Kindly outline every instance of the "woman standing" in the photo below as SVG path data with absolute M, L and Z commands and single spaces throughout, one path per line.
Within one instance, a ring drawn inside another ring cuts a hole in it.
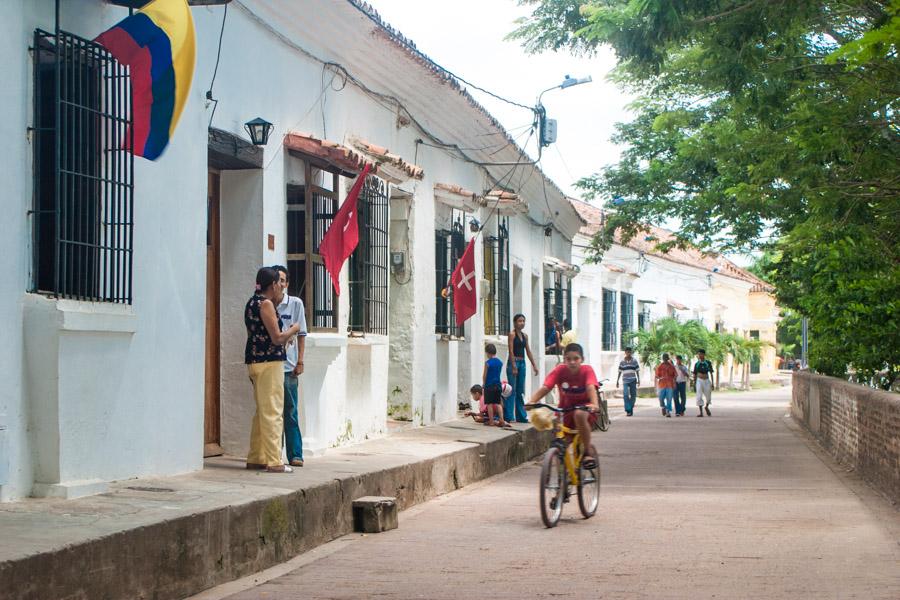
M 504 399 L 504 419 L 509 422 L 515 421 L 522 423 L 528 422 L 528 417 L 524 407 L 525 379 L 526 374 L 525 357 L 530 361 L 535 376 L 539 375 L 538 370 L 529 346 L 528 337 L 524 332 L 526 317 L 522 314 L 516 314 L 513 319 L 514 329 L 508 335 L 508 348 L 507 377 L 513 389 L 513 394 L 508 398 Z
M 282 409 L 284 404 L 283 373 L 283 363 L 286 358 L 284 344 L 299 331 L 299 324 L 293 324 L 286 331 L 281 331 L 281 322 L 276 313 L 275 301 L 281 292 L 278 286 L 279 274 L 275 269 L 263 267 L 256 274 L 256 291 L 246 304 L 244 318 L 248 336 L 245 348 L 245 360 L 253 387 L 256 410 L 251 427 L 250 450 L 247 457 L 247 468 L 279 473 L 292 472 L 291 468 L 283 464 L 281 443 L 283 427 Z

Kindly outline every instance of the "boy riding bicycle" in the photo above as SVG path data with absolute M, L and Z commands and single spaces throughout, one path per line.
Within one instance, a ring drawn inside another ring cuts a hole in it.
M 591 429 L 597 418 L 596 412 L 599 411 L 597 388 L 599 384 L 592 366 L 582 364 L 584 359 L 582 347 L 575 342 L 564 347 L 564 362 L 552 370 L 547 376 L 543 384 L 532 396 L 531 404 L 538 403 L 551 392 L 554 387 L 558 387 L 560 396 L 559 407 L 588 406 L 590 411 L 578 410 L 565 413 L 563 423 L 566 427 L 577 429 L 585 449 L 585 455 L 581 465 L 587 469 L 596 468 L 595 450 L 591 442 Z

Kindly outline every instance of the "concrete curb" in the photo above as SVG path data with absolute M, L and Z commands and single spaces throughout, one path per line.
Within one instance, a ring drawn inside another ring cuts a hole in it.
M 352 500 L 362 496 L 395 496 L 401 510 L 514 467 L 540 454 L 548 445 L 550 435 L 528 428 L 483 441 L 457 440 L 471 444 L 429 458 L 333 479 L 296 490 L 280 490 L 271 497 L 210 508 L 105 535 L 0 563 L 0 597 L 21 600 L 72 599 L 145 599 L 162 600 L 182 598 L 267 568 L 352 531 Z

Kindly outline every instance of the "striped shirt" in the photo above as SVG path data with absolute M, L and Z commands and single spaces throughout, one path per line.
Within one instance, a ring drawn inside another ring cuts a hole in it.
M 640 366 L 637 360 L 633 357 L 629 360 L 621 360 L 618 369 L 624 383 L 628 383 L 632 381 L 637 381 L 638 377 L 638 373 Z

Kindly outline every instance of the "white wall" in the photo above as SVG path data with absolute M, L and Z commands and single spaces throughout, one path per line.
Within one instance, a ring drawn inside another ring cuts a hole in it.
M 35 2 L 7 2 L 2 41 L 8 76 L 0 100 L 9 147 L 4 166 L 10 209 L 1 226 L 3 255 L 8 257 L 0 284 L 0 318 L 7 349 L 0 358 L 6 388 L 0 408 L 6 422 L 11 476 L 0 492 L 0 500 L 11 500 L 35 492 L 52 495 L 79 495 L 87 482 L 143 475 L 172 474 L 198 469 L 202 463 L 203 355 L 206 192 L 206 126 L 200 101 L 203 92 L 193 89 L 180 125 L 166 153 L 155 163 L 140 159 L 135 160 L 133 305 L 129 308 L 82 302 L 57 302 L 28 294 L 31 234 L 25 211 L 31 207 L 32 147 L 24 131 L 32 124 L 31 35 L 36 27 L 53 31 L 53 1 Z M 128 13 L 104 3 L 78 0 L 63 3 L 61 24 L 64 29 L 91 39 Z

